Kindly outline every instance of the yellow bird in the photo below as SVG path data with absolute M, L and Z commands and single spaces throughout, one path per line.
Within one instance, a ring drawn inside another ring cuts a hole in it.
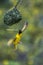
M 22 29 L 20 30 L 19 31 L 16 35 L 14 39 L 11 39 L 9 40 L 7 45 L 9 46 L 13 44 L 14 48 L 17 49 L 17 46 L 20 42 L 22 36 L 22 32 L 27 28 L 28 24 L 28 22 L 25 22 L 25 23 Z

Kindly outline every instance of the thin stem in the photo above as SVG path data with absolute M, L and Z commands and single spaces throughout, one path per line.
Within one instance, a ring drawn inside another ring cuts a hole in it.
M 22 0 L 18 0 L 17 5 L 16 3 L 15 7 L 16 9 L 18 5 L 21 1 Z

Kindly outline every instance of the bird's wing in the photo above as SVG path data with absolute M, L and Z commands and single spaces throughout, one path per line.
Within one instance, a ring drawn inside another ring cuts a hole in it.
M 7 44 L 9 47 L 11 45 L 14 39 L 10 39 Z

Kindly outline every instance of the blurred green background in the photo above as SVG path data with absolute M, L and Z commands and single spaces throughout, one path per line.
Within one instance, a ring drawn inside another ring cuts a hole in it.
M 11 26 L 9 26 L 5 25 L 3 21 L 4 21 L 4 14 L 10 9 L 15 6 L 18 1 L 19 0 L 0 0 L 0 65 L 43 65 L 43 0 L 22 0 L 21 6 L 20 3 L 17 8 L 20 12 L 22 14 L 22 18 L 23 18 L 21 22 L 17 24 L 15 24 Z M 28 21 L 28 25 L 29 23 L 27 30 L 23 32 L 23 35 L 21 40 L 22 42 L 23 43 L 18 45 L 18 48 L 15 52 L 13 48 L 10 48 L 6 46 L 9 39 L 14 38 L 17 32 L 15 31 L 8 31 L 5 29 L 15 29 L 13 30 L 17 29 L 18 30 L 23 26 L 24 22 L 24 21 Z

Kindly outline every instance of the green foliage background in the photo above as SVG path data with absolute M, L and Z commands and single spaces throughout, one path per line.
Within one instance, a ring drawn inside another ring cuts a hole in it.
M 17 24 L 15 24 L 11 26 L 9 26 L 5 25 L 3 21 L 4 21 L 4 16 L 5 12 L 6 12 L 10 9 L 15 6 L 18 0 L 0 0 L 0 65 L 2 64 L 3 65 L 43 65 L 43 0 L 22 0 L 22 1 L 21 5 L 18 5 L 17 9 L 19 10 L 22 15 L 22 19 L 23 18 L 21 22 Z M 28 21 L 29 24 L 27 30 L 23 32 L 23 35 L 21 40 L 22 42 L 23 43 L 18 45 L 18 48 L 15 52 L 13 48 L 10 48 L 6 46 L 9 39 L 13 38 L 13 36 L 14 38 L 17 32 L 13 31 L 8 31 L 5 29 L 15 29 L 13 30 L 17 29 L 18 30 L 23 26 L 24 22 L 24 21 Z

